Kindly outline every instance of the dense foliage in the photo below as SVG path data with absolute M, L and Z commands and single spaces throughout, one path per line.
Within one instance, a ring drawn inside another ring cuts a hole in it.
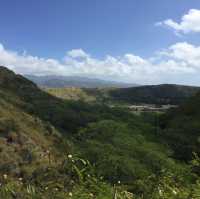
M 174 156 L 179 159 L 181 160 L 190 161 L 192 158 L 192 152 L 196 152 L 196 153 L 200 154 L 200 109 L 199 111 L 200 105 L 200 94 L 198 93 L 197 95 L 191 98 L 185 103 L 181 106 L 175 111 L 171 111 L 167 114 L 162 116 L 160 120 L 160 125 L 162 129 L 162 135 L 166 143 L 169 144 L 175 153 Z

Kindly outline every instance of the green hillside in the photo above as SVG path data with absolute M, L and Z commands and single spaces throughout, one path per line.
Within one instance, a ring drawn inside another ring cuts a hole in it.
M 116 89 L 111 91 L 110 94 L 111 99 L 115 101 L 120 101 L 130 103 L 138 103 L 159 104 L 180 104 L 190 97 L 196 94 L 200 89 L 199 87 L 186 86 L 176 85 L 164 84 L 162 85 L 144 86 L 129 88 Z
M 161 126 L 163 129 L 163 135 L 168 143 L 173 149 L 175 152 L 175 156 L 180 159 L 187 160 L 185 161 L 191 160 L 192 156 L 192 152 L 197 152 L 199 155 L 200 151 L 200 97 L 200 92 L 193 97 L 191 98 L 176 110 L 177 111 L 170 112 L 162 117 L 161 120 Z
M 71 87 L 67 87 L 65 88 L 43 88 L 43 90 L 50 94 L 62 99 L 73 100 L 77 101 L 94 102 L 97 100 L 95 95 L 90 95 L 86 93 L 84 89 L 80 88 Z
M 41 90 L 33 83 L 21 76 L 15 74 L 4 67 L 0 67 L 0 182 L 0 198 L 7 199 L 14 198 L 63 199 L 67 198 L 80 199 L 94 198 L 99 199 L 112 199 L 116 192 L 117 198 L 130 199 L 157 199 L 168 198 L 177 199 L 198 198 L 199 190 L 198 178 L 199 161 L 196 155 L 195 165 L 181 161 L 176 154 L 180 154 L 171 143 L 177 141 L 165 132 L 171 123 L 167 117 L 162 119 L 161 128 L 157 125 L 159 114 L 142 114 L 138 116 L 119 108 L 112 108 L 99 104 L 89 104 L 79 101 L 73 101 L 57 98 Z M 184 105 L 186 114 L 191 114 L 191 117 L 198 115 L 198 111 L 186 111 L 188 107 Z M 192 110 L 193 105 L 189 101 L 188 110 Z M 161 132 L 165 133 L 166 140 L 161 136 Z M 179 116 L 178 112 L 173 114 L 175 118 Z M 188 137 L 187 133 L 183 136 Z
M 0 67 L 0 122 L 0 172 L 0 198 L 10 199 L 11 198 L 23 199 L 30 198 L 88 198 L 94 192 L 96 198 L 102 198 L 102 194 L 109 198 L 112 194 L 112 187 L 99 180 L 93 173 L 92 168 L 89 163 L 85 165 L 84 161 L 74 155 L 71 158 L 72 146 L 71 141 L 61 134 L 64 132 L 60 130 L 47 121 L 50 113 L 57 113 L 56 108 L 65 108 L 62 106 L 72 106 L 46 94 L 38 89 L 36 85 L 25 79 L 21 76 L 18 76 L 5 68 Z M 86 174 L 81 169 L 87 170 L 87 174 L 91 173 L 91 179 L 86 179 L 82 184 L 81 175 L 85 178 Z M 52 122 L 58 126 L 53 117 Z M 55 106 L 51 110 L 50 106 Z
M 111 104 L 149 104 L 162 105 L 166 104 L 177 105 L 182 104 L 186 100 L 191 97 L 195 95 L 196 93 L 200 91 L 199 87 L 177 85 L 163 84 L 164 85 L 142 86 L 127 88 L 70 88 L 45 88 L 44 90 L 53 95 L 60 98 L 65 99 L 75 100 L 79 100 L 87 102 L 93 102 Z

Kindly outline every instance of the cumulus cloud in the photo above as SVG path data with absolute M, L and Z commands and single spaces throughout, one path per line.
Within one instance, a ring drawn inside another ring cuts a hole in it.
M 183 43 L 177 43 L 164 50 L 160 51 L 159 53 L 148 59 L 145 59 L 139 56 L 129 53 L 118 57 L 114 57 L 109 55 L 102 59 L 98 59 L 93 57 L 81 49 L 75 49 L 67 52 L 62 60 L 53 59 L 51 58 L 47 59 L 30 55 L 27 53 L 20 53 L 5 49 L 1 43 L 0 46 L 0 65 L 4 65 L 18 73 L 23 74 L 46 75 L 75 75 L 100 78 L 110 80 L 114 80 L 138 83 L 142 84 L 171 83 L 193 83 L 200 84 L 200 82 L 191 82 L 191 77 L 195 77 L 200 75 L 200 46 L 195 46 L 185 42 Z
M 200 70 L 200 46 L 194 46 L 186 42 L 181 42 L 183 43 L 177 43 L 169 47 L 170 48 L 160 53 L 171 58 L 175 60 L 180 63 L 181 62 L 182 62 L 187 66 L 188 66 L 187 68 L 191 70 Z
M 173 29 L 176 33 L 182 33 L 186 34 L 194 32 L 195 33 L 199 33 L 200 31 L 200 10 L 194 9 L 190 9 L 188 13 L 182 16 L 180 23 L 177 22 L 171 19 L 168 19 L 162 22 L 159 22 L 155 24 L 157 25 L 166 26 Z
M 68 52 L 67 51 L 67 55 L 73 58 L 85 58 L 89 57 L 89 54 L 88 54 L 81 49 L 74 49 L 72 50 Z

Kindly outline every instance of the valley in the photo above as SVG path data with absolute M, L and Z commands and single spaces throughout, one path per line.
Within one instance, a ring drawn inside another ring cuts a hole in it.
M 77 88 L 73 87 L 57 88 L 41 88 L 46 92 L 59 98 L 69 100 L 82 101 L 87 103 L 100 104 L 105 104 L 112 108 L 116 107 L 120 107 L 135 113 L 146 112 L 165 112 L 171 109 L 178 107 L 182 103 L 197 93 L 200 89 L 199 87 L 193 87 L 177 85 L 158 85 L 154 86 L 143 86 L 128 88 Z
M 35 84 L 20 75 L 16 74 L 4 67 L 0 67 L 0 148 L 0 174 L 1 178 L 0 197 L 5 199 L 16 198 L 60 198 L 87 199 L 91 198 L 102 199 L 110 199 L 117 191 L 118 198 L 149 199 L 162 198 L 187 199 L 191 194 L 195 198 L 199 193 L 199 150 L 199 94 L 189 97 L 181 104 L 175 106 L 161 114 L 157 114 L 160 104 L 155 105 L 133 106 L 124 108 L 124 104 L 120 102 L 113 105 L 110 100 L 104 100 L 107 93 L 104 89 L 103 98 L 99 94 L 90 98 L 80 89 L 68 89 L 65 97 L 66 88 L 57 91 L 50 89 L 43 91 Z M 142 109 L 139 114 L 133 114 L 129 109 Z M 172 106 L 164 105 L 164 110 Z M 147 108 L 156 110 L 142 111 Z M 89 92 L 96 93 L 95 89 Z

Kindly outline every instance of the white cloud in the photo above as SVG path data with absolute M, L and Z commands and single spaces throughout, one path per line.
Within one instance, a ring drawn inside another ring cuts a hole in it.
M 74 49 L 72 50 L 68 52 L 67 51 L 67 55 L 73 58 L 86 58 L 90 56 L 81 49 Z
M 185 34 L 193 32 L 196 33 L 200 33 L 200 10 L 194 9 L 190 9 L 188 13 L 182 16 L 180 23 L 173 21 L 175 20 L 170 19 L 164 20 L 166 21 L 156 23 L 156 25 L 163 25 L 173 29 L 177 33 L 183 33 Z
M 195 46 L 185 42 L 183 43 L 177 43 L 164 50 L 160 51 L 159 54 L 147 59 L 141 57 L 133 54 L 126 54 L 119 57 L 115 57 L 108 55 L 103 59 L 97 59 L 80 49 L 75 49 L 67 52 L 63 60 L 49 59 L 42 58 L 23 53 L 22 54 L 5 49 L 0 43 L 0 65 L 4 65 L 18 73 L 23 74 L 45 75 L 49 75 L 53 74 L 58 75 L 77 75 L 101 78 L 110 80 L 131 82 L 143 84 L 167 83 L 185 83 L 200 84 L 200 81 L 191 82 L 191 78 L 200 75 L 200 46 Z
M 194 46 L 186 42 L 181 42 L 183 43 L 177 43 L 169 47 L 169 49 L 163 52 L 162 53 L 167 56 L 170 57 L 178 62 L 183 61 L 181 62 L 185 63 L 188 68 L 192 68 L 194 70 L 200 70 L 200 46 Z

